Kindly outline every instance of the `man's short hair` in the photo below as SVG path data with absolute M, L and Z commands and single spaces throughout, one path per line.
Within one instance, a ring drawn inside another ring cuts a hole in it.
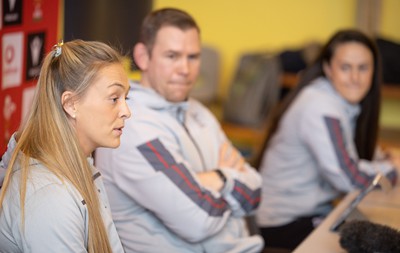
M 147 48 L 150 54 L 154 45 L 155 39 L 158 31 L 163 27 L 167 26 L 171 26 L 176 27 L 184 31 L 189 29 L 194 28 L 200 33 L 200 29 L 197 24 L 193 17 L 186 12 L 178 9 L 172 8 L 164 8 L 162 9 L 156 10 L 148 14 L 145 18 L 142 24 L 140 33 L 139 42 L 143 43 Z

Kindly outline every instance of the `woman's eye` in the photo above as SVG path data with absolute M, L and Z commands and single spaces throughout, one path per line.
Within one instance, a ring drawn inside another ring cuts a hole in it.
M 359 67 L 360 71 L 368 71 L 369 70 L 369 66 L 367 65 L 363 65 Z

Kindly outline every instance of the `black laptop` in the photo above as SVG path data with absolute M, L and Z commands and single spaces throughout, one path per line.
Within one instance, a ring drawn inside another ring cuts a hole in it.
M 389 191 L 392 187 L 388 179 L 382 174 L 378 173 L 367 187 L 361 190 L 347 206 L 339 217 L 338 217 L 330 228 L 330 231 L 338 232 L 340 228 L 346 221 L 355 220 L 366 220 L 366 217 L 362 213 L 358 211 L 357 206 L 366 195 L 373 190 L 377 188 L 381 188 L 385 192 Z

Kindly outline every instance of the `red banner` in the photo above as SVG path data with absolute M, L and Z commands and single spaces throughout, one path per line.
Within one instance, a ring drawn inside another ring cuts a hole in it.
M 58 28 L 60 0 L 1 0 L 0 11 L 1 15 L 0 26 L 0 56 L 1 60 L 0 65 L 1 73 L 0 84 L 0 157 L 6 149 L 6 146 L 11 135 L 15 132 L 30 110 L 33 97 L 35 84 L 40 71 L 40 66 L 45 54 L 50 51 L 53 45 L 57 43 Z

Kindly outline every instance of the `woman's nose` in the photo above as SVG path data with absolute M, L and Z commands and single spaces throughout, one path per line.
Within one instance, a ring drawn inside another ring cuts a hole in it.
M 124 100 L 121 111 L 121 117 L 126 118 L 126 119 L 130 117 L 131 116 L 131 112 L 129 107 L 127 103 L 126 104 L 126 100 Z

